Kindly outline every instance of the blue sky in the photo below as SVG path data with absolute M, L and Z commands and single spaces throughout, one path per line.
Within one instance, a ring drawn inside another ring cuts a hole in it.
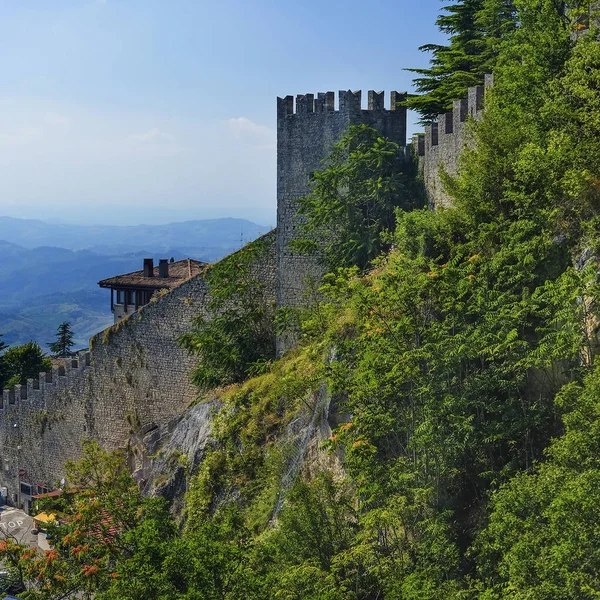
M 117 224 L 160 223 L 192 219 L 237 216 L 271 226 L 275 221 L 275 109 L 277 96 L 330 90 L 351 89 L 368 89 L 405 91 L 410 89 L 411 75 L 402 68 L 427 65 L 427 56 L 417 51 L 419 45 L 442 40 L 433 23 L 442 5 L 438 0 L 409 1 L 327 1 L 223 0 L 208 3 L 203 0 L 0 0 L 0 215 L 27 218 L 60 219 L 67 222 Z

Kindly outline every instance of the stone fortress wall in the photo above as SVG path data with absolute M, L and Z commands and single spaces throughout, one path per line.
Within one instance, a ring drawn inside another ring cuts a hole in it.
M 405 99 L 405 95 L 394 91 L 390 95 L 390 104 L 387 110 L 384 105 L 384 92 L 368 91 L 368 109 L 362 109 L 362 92 L 340 91 L 338 97 L 338 110 L 335 109 L 335 95 L 332 91 L 324 93 L 297 95 L 295 105 L 293 95 L 277 99 L 277 291 L 277 307 L 294 307 L 302 304 L 309 280 L 319 280 L 323 274 L 317 257 L 296 253 L 288 244 L 299 236 L 302 218 L 298 213 L 298 200 L 310 192 L 310 174 L 322 167 L 322 162 L 350 126 L 364 124 L 372 126 L 385 136 L 402 146 L 406 147 L 406 108 L 397 105 Z M 278 352 L 284 351 L 292 344 L 292 340 L 280 337 L 278 341 Z
M 199 275 L 138 310 L 130 316 L 92 338 L 90 352 L 84 353 L 34 380 L 13 390 L 4 390 L 0 407 L 0 487 L 7 487 L 10 501 L 15 502 L 20 469 L 25 472 L 20 481 L 34 485 L 43 484 L 53 490 L 64 476 L 64 463 L 80 457 L 82 441 L 93 438 L 108 449 L 127 448 L 133 436 L 151 438 L 155 443 L 167 435 L 183 412 L 197 397 L 197 390 L 190 380 L 190 373 L 197 359 L 179 346 L 178 337 L 189 329 L 195 316 L 205 313 L 209 296 L 209 289 L 203 275 Z M 262 282 L 265 302 L 275 303 L 275 236 L 273 231 L 265 236 L 266 250 L 251 268 L 251 275 Z
M 3 392 L 0 405 L 0 487 L 8 488 L 9 501 L 15 503 L 19 481 L 55 489 L 63 477 L 65 462 L 81 457 L 81 442 L 93 438 L 108 449 L 129 449 L 142 439 L 145 447 L 157 448 L 170 433 L 187 408 L 198 396 L 189 376 L 197 360 L 178 345 L 178 337 L 189 329 L 195 316 L 205 313 L 210 291 L 202 274 L 177 287 L 91 339 L 90 353 L 84 353 L 23 386 Z M 406 96 L 391 92 L 389 109 L 384 107 L 384 94 L 368 91 L 368 109 L 362 109 L 361 92 L 339 91 L 337 111 L 333 92 L 297 96 L 295 104 L 292 95 L 277 99 L 277 229 L 265 236 L 267 251 L 252 267 L 252 275 L 263 284 L 264 301 L 282 307 L 293 307 L 302 304 L 308 279 L 318 280 L 323 273 L 316 257 L 294 253 L 288 244 L 299 236 L 302 217 L 297 214 L 299 200 L 310 191 L 310 174 L 322 166 L 322 161 L 351 125 L 368 124 L 406 149 L 406 109 L 397 105 Z M 448 199 L 443 191 L 439 174 L 441 165 L 451 174 L 456 172 L 459 156 L 468 140 L 467 116 L 479 118 L 483 107 L 484 86 L 470 89 L 468 99 L 455 102 L 453 112 L 443 116 L 414 141 L 432 207 L 448 205 Z M 278 351 L 286 350 L 292 341 L 279 338 Z M 488 76 L 486 86 L 493 84 Z
M 437 121 L 426 127 L 424 135 L 418 135 L 413 138 L 413 145 L 415 153 L 419 158 L 419 166 L 422 173 L 430 207 L 435 208 L 446 207 L 451 204 L 451 200 L 445 192 L 440 174 L 440 168 L 450 175 L 456 175 L 460 157 L 466 145 L 470 143 L 469 138 L 469 118 L 480 119 L 483 113 L 485 90 L 493 86 L 493 75 L 485 75 L 485 85 L 469 88 L 467 98 L 454 101 L 452 112 L 439 115 Z

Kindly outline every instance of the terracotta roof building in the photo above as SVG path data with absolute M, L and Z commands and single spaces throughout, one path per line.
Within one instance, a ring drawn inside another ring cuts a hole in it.
M 186 259 L 175 262 L 161 259 L 158 266 L 154 268 L 154 262 L 152 258 L 145 258 L 142 270 L 129 273 L 102 280 L 97 284 L 101 287 L 111 289 L 111 309 L 114 315 L 115 323 L 127 316 L 132 312 L 150 302 L 153 295 L 163 289 L 170 290 L 180 285 L 186 281 L 202 273 L 209 264 L 190 259 Z

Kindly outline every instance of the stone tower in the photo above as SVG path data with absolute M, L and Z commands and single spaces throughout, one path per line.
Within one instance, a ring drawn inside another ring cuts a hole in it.
M 361 105 L 361 92 L 339 91 L 339 109 L 335 110 L 335 92 L 319 93 L 316 98 L 311 94 L 297 96 L 295 110 L 293 95 L 277 99 L 277 240 L 276 244 L 277 262 L 277 308 L 298 306 L 302 301 L 308 278 L 319 281 L 322 273 L 316 257 L 296 254 L 289 247 L 289 242 L 297 237 L 302 219 L 297 213 L 298 200 L 309 193 L 309 175 L 321 167 L 321 162 L 329 153 L 334 143 L 339 141 L 349 126 L 364 124 L 372 126 L 384 136 L 404 147 L 406 146 L 406 108 L 397 105 L 405 99 L 405 94 L 391 92 L 389 109 L 384 108 L 384 92 L 368 91 L 368 107 L 365 111 Z M 280 350 L 285 350 L 286 343 L 280 339 Z

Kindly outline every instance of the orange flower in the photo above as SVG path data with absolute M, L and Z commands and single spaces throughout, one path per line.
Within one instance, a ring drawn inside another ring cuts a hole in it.
M 81 571 L 86 577 L 90 577 L 98 572 L 99 568 L 97 565 L 84 565 Z
M 445 263 L 441 265 L 441 268 L 447 268 L 447 263 Z
M 117 572 L 113 572 L 110 574 L 111 578 L 115 579 L 119 578 L 119 574 Z
M 475 278 L 475 275 L 471 274 L 467 276 L 467 279 L 471 280 Z
M 368 442 L 365 440 L 356 440 L 352 445 L 353 448 L 360 447 L 358 446 L 366 445 Z
M 54 576 L 54 579 L 61 582 L 66 582 L 66 578 L 63 576 L 59 574 L 58 574 Z
M 436 272 L 432 271 L 431 271 L 426 274 L 430 277 L 438 277 L 438 274 Z
M 472 255 L 469 259 L 468 258 L 469 262 L 473 262 L 480 256 L 477 254 Z
M 47 564 L 59 558 L 57 551 L 53 549 L 45 551 L 46 561 Z
M 344 430 L 345 431 L 350 429 L 351 427 L 352 429 L 353 423 L 351 422 L 349 422 L 345 424 L 341 426 L 340 425 L 340 430 Z
M 338 437 L 338 435 L 337 434 L 333 434 L 329 439 L 333 442 L 337 441 Z

